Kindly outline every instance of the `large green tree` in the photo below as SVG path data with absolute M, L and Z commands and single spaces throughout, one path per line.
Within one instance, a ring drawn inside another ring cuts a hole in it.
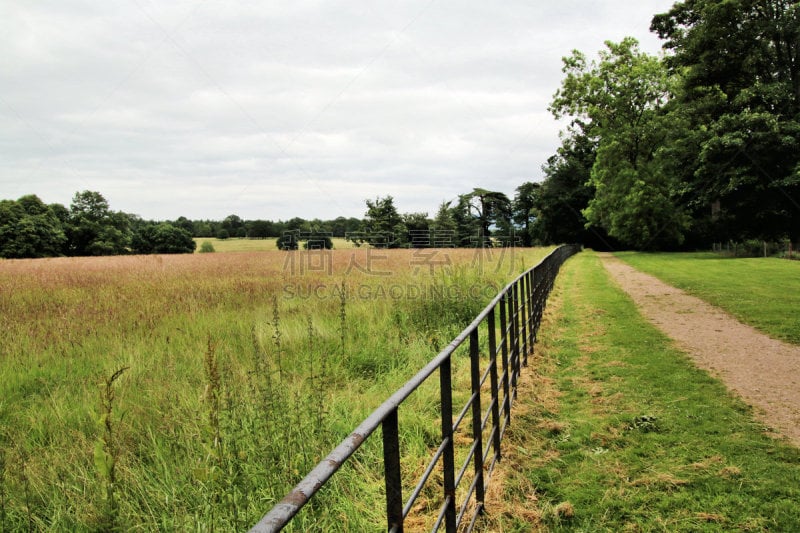
M 677 94 L 680 110 L 688 126 L 686 135 L 677 137 L 671 145 L 672 156 L 680 162 L 672 167 L 681 167 L 692 198 L 711 221 L 709 235 L 718 238 L 742 239 L 750 237 L 773 239 L 789 236 L 794 240 L 800 238 L 800 54 L 800 3 L 783 0 L 693 0 L 676 3 L 670 11 L 655 16 L 651 27 L 665 42 L 665 48 L 671 51 L 667 63 L 672 73 L 682 80 L 681 90 Z
M 600 51 L 598 61 L 589 61 L 584 54 L 577 50 L 564 59 L 563 71 L 566 75 L 550 106 L 555 118 L 570 116 L 590 140 L 596 143 L 596 153 L 589 180 L 595 191 L 584 213 L 589 223 L 600 227 L 627 245 L 642 249 L 649 249 L 679 244 L 689 222 L 677 202 L 679 186 L 672 177 L 662 172 L 656 155 L 664 140 L 667 129 L 662 110 L 670 95 L 667 72 L 659 58 L 641 52 L 637 40 L 627 37 L 620 43 L 606 42 L 606 49 Z

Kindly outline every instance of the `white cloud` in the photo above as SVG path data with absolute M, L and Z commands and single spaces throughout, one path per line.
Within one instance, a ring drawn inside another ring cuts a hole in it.
M 0 198 L 14 198 L 34 192 L 48 202 L 68 203 L 75 191 L 89 189 L 103 192 L 114 208 L 149 218 L 221 218 L 235 212 L 244 218 L 268 218 L 362 216 L 365 198 L 392 194 L 401 211 L 435 211 L 440 203 L 479 185 L 511 193 L 523 181 L 540 178 L 540 167 L 557 147 L 559 126 L 545 110 L 561 79 L 561 58 L 575 47 L 593 55 L 606 39 L 618 40 L 629 34 L 641 39 L 646 50 L 657 52 L 658 42 L 647 30 L 653 14 L 669 9 L 673 0 L 591 2 L 584 0 L 563 0 L 557 3 L 412 0 L 388 3 L 302 1 L 296 2 L 161 2 L 138 0 L 122 5 L 74 0 L 29 3 L 7 2 L 0 9 Z

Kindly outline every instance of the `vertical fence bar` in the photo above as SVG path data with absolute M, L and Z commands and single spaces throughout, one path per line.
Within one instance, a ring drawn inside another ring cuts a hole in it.
M 521 330 L 522 348 L 522 366 L 527 368 L 528 362 L 528 337 L 527 332 L 528 328 L 527 311 L 528 308 L 526 299 L 527 285 L 525 275 L 519 279 L 520 286 L 519 289 L 519 310 Z
M 534 279 L 533 271 L 530 271 L 526 276 L 527 280 L 526 287 L 526 296 L 529 306 L 528 318 L 529 322 L 529 327 L 528 331 L 529 337 L 529 343 L 531 354 L 533 354 L 535 347 L 535 335 L 538 324 L 536 318 L 538 311 L 538 306 L 533 296 L 534 290 L 533 284 L 535 280 Z
M 481 386 L 480 357 L 478 328 L 477 327 L 470 332 L 469 343 L 471 370 L 471 378 L 473 398 L 472 403 L 472 423 L 473 439 L 475 443 L 474 464 L 474 472 L 476 483 L 476 497 L 477 503 L 481 508 L 481 513 L 485 495 L 483 468 L 482 416 L 481 396 L 480 392 Z
M 495 459 L 500 461 L 501 455 L 501 433 L 500 435 L 501 424 L 499 403 L 498 368 L 497 362 L 498 356 L 496 338 L 495 313 L 496 309 L 493 307 L 487 316 L 490 374 L 490 379 L 492 406 L 493 445 L 495 452 Z
M 516 400 L 517 392 L 517 378 L 520 370 L 519 349 L 517 305 L 517 298 L 518 292 L 516 283 L 514 283 L 511 292 L 511 298 L 509 304 L 511 341 L 512 343 L 511 366 L 512 372 L 511 379 L 512 397 Z
M 447 506 L 445 510 L 445 528 L 447 533 L 455 533 L 457 528 L 456 516 L 455 481 L 455 468 L 452 411 L 452 392 L 451 357 L 447 357 L 440 367 L 441 428 L 442 432 L 442 437 L 445 447 L 442 459 L 443 463 L 443 480 L 444 498 Z
M 503 376 L 502 383 L 504 396 L 503 403 L 503 411 L 507 426 L 510 422 L 510 406 L 509 387 L 510 371 L 508 359 L 508 345 L 509 337 L 507 320 L 506 316 L 507 312 L 507 305 L 508 297 L 506 292 L 500 301 L 500 317 L 501 339 L 501 347 Z
M 393 530 L 399 533 L 403 533 L 403 511 L 402 484 L 400 460 L 398 410 L 394 409 L 382 422 L 384 465 L 386 496 L 387 522 L 389 531 Z

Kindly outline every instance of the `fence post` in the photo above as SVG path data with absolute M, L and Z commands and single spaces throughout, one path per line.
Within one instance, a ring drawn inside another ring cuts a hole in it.
M 511 342 L 511 380 L 512 398 L 516 399 L 517 391 L 517 380 L 520 368 L 519 340 L 518 335 L 519 331 L 518 327 L 517 302 L 517 298 L 518 292 L 517 287 L 517 283 L 514 283 L 511 292 L 511 298 L 509 303 Z
M 383 446 L 387 513 L 388 531 L 394 530 L 399 533 L 403 533 L 403 515 L 402 484 L 400 462 L 399 431 L 398 420 L 398 409 L 394 409 L 382 422 Z
M 455 465 L 453 435 L 452 408 L 452 390 L 451 357 L 447 357 L 440 367 L 441 428 L 443 441 L 445 445 L 443 456 L 443 486 L 446 505 L 445 514 L 445 527 L 447 533 L 455 533 L 457 528 L 456 519 L 455 476 Z
M 528 334 L 527 336 L 528 326 L 527 321 L 528 307 L 526 299 L 526 289 L 527 285 L 525 276 L 522 276 L 519 281 L 519 308 L 521 332 L 522 346 L 522 366 L 527 368 L 528 362 Z
M 497 353 L 495 321 L 495 308 L 493 307 L 487 316 L 487 321 L 489 352 L 490 378 L 492 409 L 493 445 L 495 452 L 495 459 L 500 461 L 501 455 L 500 447 L 501 443 L 500 433 L 501 423 L 499 405 L 499 395 L 497 361 Z
M 536 322 L 535 318 L 538 311 L 537 305 L 533 297 L 533 284 L 534 280 L 533 271 L 530 271 L 525 277 L 527 278 L 526 287 L 526 299 L 528 303 L 528 310 L 527 317 L 529 326 L 528 331 L 530 351 L 532 355 L 535 348 L 535 342 Z
M 510 370 L 508 356 L 508 347 L 509 335 L 507 319 L 507 311 L 508 297 L 506 292 L 500 300 L 500 316 L 501 338 L 501 346 L 503 377 L 502 382 L 504 398 L 503 399 L 503 413 L 506 420 L 506 425 L 510 424 L 511 407 L 509 393 L 509 388 Z
M 480 388 L 481 390 L 481 384 L 480 362 L 479 343 L 479 335 L 477 327 L 471 331 L 469 339 L 469 345 L 471 369 L 472 397 L 472 423 L 473 439 L 475 444 L 474 461 L 475 480 L 476 490 L 476 500 L 481 512 L 484 503 L 485 493 L 483 470 L 482 416 Z

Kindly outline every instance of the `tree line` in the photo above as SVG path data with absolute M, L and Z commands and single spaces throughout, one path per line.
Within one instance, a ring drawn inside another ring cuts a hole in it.
M 192 253 L 196 245 L 189 230 L 179 225 L 168 222 L 145 221 L 136 215 L 111 210 L 107 201 L 99 192 L 84 191 L 75 194 L 69 209 L 61 204 L 45 204 L 37 195 L 27 195 L 15 200 L 0 200 L 0 258 L 37 258 L 59 256 L 89 256 L 162 253 Z
M 797 242 L 800 230 L 800 3 L 780 0 L 693 0 L 676 3 L 669 12 L 653 16 L 651 28 L 664 42 L 665 53 L 659 58 L 642 52 L 634 38 L 608 43 L 593 61 L 577 50 L 563 60 L 564 78 L 549 107 L 555 118 L 571 118 L 558 151 L 543 168 L 545 176 L 537 201 L 541 241 L 573 240 L 579 234 L 608 244 L 646 250 L 709 247 L 713 242 L 756 240 Z
M 88 191 L 76 194 L 69 209 L 59 204 L 45 205 L 34 195 L 0 202 L 0 257 L 190 252 L 195 248 L 191 237 L 277 238 L 280 248 L 291 249 L 314 242 L 329 248 L 331 236 L 387 247 L 528 245 L 576 242 L 595 248 L 629 248 L 648 250 L 709 248 L 712 243 L 749 240 L 800 241 L 800 3 L 783 0 L 687 0 L 652 18 L 651 28 L 662 40 L 665 53 L 657 57 L 642 52 L 634 38 L 608 43 L 595 60 L 576 50 L 563 60 L 564 77 L 548 108 L 556 118 L 570 118 L 559 148 L 543 167 L 544 181 L 522 183 L 511 200 L 504 193 L 477 188 L 441 205 L 433 218 L 426 213 L 399 213 L 391 196 L 367 200 L 365 216 L 327 220 L 294 218 L 287 221 L 244 220 L 233 214 L 221 221 L 203 220 L 145 221 L 135 215 L 112 211 L 100 193 Z

